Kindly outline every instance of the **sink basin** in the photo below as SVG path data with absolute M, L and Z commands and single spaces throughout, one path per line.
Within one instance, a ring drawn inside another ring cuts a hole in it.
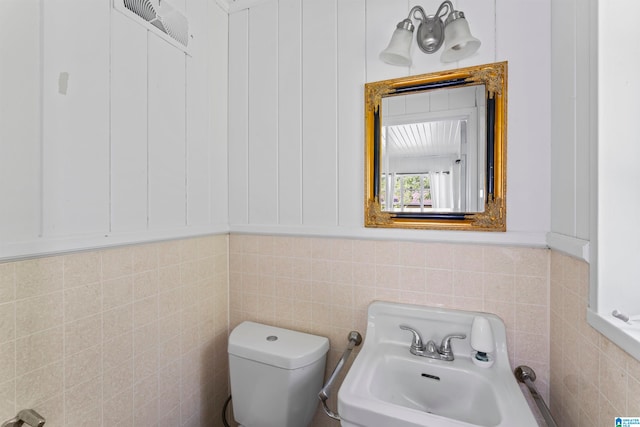
M 504 323 L 496 316 L 484 313 L 381 302 L 374 302 L 369 308 L 366 338 L 362 348 L 338 391 L 338 410 L 344 427 L 471 427 L 504 427 L 508 426 L 537 427 L 537 423 L 512 373 L 507 354 Z M 466 333 L 467 339 L 452 341 L 455 360 L 443 361 L 410 354 L 411 334 L 398 328 L 400 324 L 410 325 L 420 332 L 424 341 L 433 340 L 438 344 L 446 334 Z M 489 320 L 494 336 L 496 349 L 491 355 L 494 361 L 491 367 L 479 366 L 473 363 L 469 337 L 474 316 L 482 316 Z
M 373 369 L 377 374 L 371 378 L 370 387 L 371 394 L 382 401 L 416 410 L 421 412 L 434 414 L 461 421 L 487 426 L 495 426 L 500 424 L 500 413 L 497 398 L 489 379 L 474 370 L 469 360 L 464 360 L 455 367 L 437 366 L 443 363 L 425 363 L 414 356 L 410 358 L 406 356 L 407 349 L 395 346 L 379 349 L 380 353 L 375 359 Z

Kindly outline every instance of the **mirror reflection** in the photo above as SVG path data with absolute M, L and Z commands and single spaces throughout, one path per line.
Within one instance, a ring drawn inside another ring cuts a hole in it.
M 365 137 L 365 226 L 372 227 L 423 228 L 499 231 L 506 231 L 506 81 L 507 63 L 504 62 L 370 83 L 365 86 L 366 122 Z
M 486 144 L 485 115 L 485 85 L 461 87 L 393 97 L 382 98 L 381 169 L 380 203 L 382 212 L 480 212 L 484 210 L 484 186 L 485 172 L 484 168 Z

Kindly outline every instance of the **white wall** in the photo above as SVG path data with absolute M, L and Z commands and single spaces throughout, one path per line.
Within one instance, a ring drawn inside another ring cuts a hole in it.
M 587 316 L 590 325 L 640 361 L 640 337 L 636 327 L 627 325 L 610 315 L 614 309 L 633 315 L 638 312 L 637 303 L 640 292 L 636 284 L 640 275 L 638 262 L 640 230 L 626 217 L 640 208 L 640 200 L 635 195 L 640 173 L 635 163 L 640 154 L 633 127 L 627 125 L 635 120 L 640 112 L 637 96 L 637 83 L 631 74 L 621 71 L 637 69 L 639 62 L 637 56 L 627 54 L 628 45 L 619 40 L 635 40 L 634 33 L 638 33 L 632 17 L 639 7 L 633 0 L 620 0 L 614 2 L 566 0 L 553 2 L 552 13 L 552 168 L 552 221 L 548 241 L 551 248 L 565 252 L 588 262 L 590 283 Z M 626 12 L 620 17 L 619 10 Z
M 436 56 L 414 53 L 414 66 L 409 69 L 382 64 L 377 57 L 398 21 L 406 16 L 413 2 L 377 0 L 239 0 L 232 3 L 227 45 L 227 14 L 216 1 L 176 0 L 174 4 L 188 15 L 195 35 L 191 58 L 182 55 L 113 9 L 110 2 L 78 0 L 6 0 L 2 2 L 2 58 L 2 68 L 0 186 L 0 258 L 214 232 L 236 231 L 542 245 L 550 223 L 550 130 L 550 56 L 545 46 L 550 45 L 549 0 L 509 1 L 504 0 L 458 1 L 455 5 L 467 14 L 473 33 L 484 42 L 477 55 L 460 63 L 444 65 Z M 368 81 L 504 60 L 509 61 L 507 233 L 485 233 L 363 229 L 363 84 Z M 435 12 L 439 2 L 421 2 L 427 11 Z M 227 94 L 230 119 L 228 145 L 226 124 Z M 227 51 L 231 70 L 227 85 Z
M 2 117 L 0 125 L 0 201 L 0 259 L 49 252 L 227 231 L 227 135 L 226 131 L 228 20 L 227 12 L 214 2 L 203 0 L 174 0 L 169 2 L 188 16 L 190 28 L 189 56 L 111 7 L 112 1 L 86 0 L 5 0 L 0 3 L 2 66 L 0 106 Z
M 428 56 L 418 52 L 413 55 L 414 64 L 410 69 L 391 66 L 378 61 L 378 54 L 386 45 L 395 26 L 416 2 L 379 0 L 264 0 L 238 0 L 231 5 L 230 24 L 230 91 L 229 118 L 230 222 L 232 231 L 239 232 L 310 234 L 344 236 L 543 245 L 550 226 L 550 53 L 550 1 L 460 0 L 454 4 L 466 14 L 473 32 L 483 43 L 477 55 L 458 63 L 442 64 L 438 55 Z M 505 60 L 509 62 L 508 116 L 507 233 L 491 233 L 363 229 L 363 146 L 364 136 L 363 85 L 367 82 L 411 74 L 417 74 Z M 439 1 L 419 2 L 430 13 L 435 13 Z
M 596 137 L 597 109 L 596 54 L 597 32 L 595 27 L 596 1 L 564 0 L 552 2 L 552 20 L 551 69 L 552 73 L 551 90 L 552 109 L 551 120 L 552 147 L 551 154 L 551 231 L 548 240 L 551 247 L 589 261 L 590 224 L 594 219 L 591 214 L 595 188 L 591 180 L 591 172 L 595 155 L 592 151 L 592 140 Z
M 593 176 L 597 178 L 597 184 L 592 187 L 597 190 L 597 203 L 591 213 L 595 219 L 592 231 L 592 252 L 594 260 L 591 266 L 591 287 L 589 321 L 597 329 L 640 361 L 640 332 L 635 321 L 628 325 L 610 316 L 614 309 L 632 316 L 640 313 L 637 302 L 640 297 L 640 288 L 636 285 L 640 279 L 640 228 L 630 218 L 640 207 L 637 184 L 640 179 L 640 170 L 636 164 L 640 154 L 634 123 L 640 113 L 640 103 L 637 96 L 640 86 L 632 74 L 624 71 L 637 69 L 640 64 L 640 60 L 636 55 L 628 55 L 628 45 L 620 40 L 636 40 L 640 33 L 632 18 L 640 9 L 640 5 L 630 0 L 619 0 L 612 2 L 599 2 L 597 11 L 598 41 L 597 87 L 598 93 L 597 130 L 597 169 Z M 623 17 L 618 16 L 619 9 L 626 11 Z
M 40 59 L 41 55 L 40 2 L 35 0 L 7 0 L 0 2 L 0 53 L 2 60 L 0 67 L 0 249 L 5 242 L 23 239 L 27 236 L 38 235 L 40 226 L 41 151 L 40 136 L 41 106 L 39 100 L 41 85 Z
M 640 298 L 640 288 L 637 284 L 640 277 L 640 228 L 628 217 L 640 209 L 637 185 L 640 180 L 640 169 L 637 164 L 640 154 L 640 146 L 634 124 L 640 114 L 640 104 L 638 100 L 639 82 L 632 74 L 620 71 L 639 69 L 640 59 L 637 55 L 629 55 L 619 42 L 625 39 L 636 40 L 640 34 L 631 17 L 640 11 L 640 4 L 626 0 L 619 0 L 610 4 L 601 4 L 599 8 L 599 55 L 598 80 L 599 84 L 598 139 L 598 203 L 597 218 L 598 270 L 598 312 L 609 313 L 615 308 L 630 314 L 640 313 L 637 302 Z M 621 9 L 629 12 L 624 19 L 616 18 L 617 11 Z

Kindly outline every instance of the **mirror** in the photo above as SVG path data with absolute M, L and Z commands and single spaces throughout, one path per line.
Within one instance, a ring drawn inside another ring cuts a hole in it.
M 506 231 L 506 112 L 507 62 L 502 62 L 447 71 L 369 83 L 365 87 L 365 227 L 377 227 L 499 231 Z

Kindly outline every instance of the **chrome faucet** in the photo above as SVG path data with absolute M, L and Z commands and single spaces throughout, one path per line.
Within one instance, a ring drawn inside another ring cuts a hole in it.
M 415 355 L 446 361 L 454 361 L 454 356 L 451 344 L 451 339 L 465 339 L 467 334 L 451 334 L 444 337 L 439 347 L 431 340 L 424 344 L 420 334 L 412 327 L 403 324 L 398 327 L 403 330 L 410 331 L 413 335 L 412 342 L 410 348 L 410 352 Z

